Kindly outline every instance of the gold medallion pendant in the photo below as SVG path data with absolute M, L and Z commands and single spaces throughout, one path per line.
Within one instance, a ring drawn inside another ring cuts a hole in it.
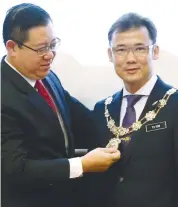
M 122 141 L 118 138 L 112 138 L 107 145 L 106 148 L 113 148 L 118 149 L 119 145 L 121 142 Z

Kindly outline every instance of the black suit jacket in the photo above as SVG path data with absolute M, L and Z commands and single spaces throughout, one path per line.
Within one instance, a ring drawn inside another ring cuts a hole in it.
M 2 101 L 1 106 L 2 128 L 2 207 L 16 207 L 47 206 L 75 206 L 75 203 L 81 200 L 81 194 L 76 188 L 80 187 L 80 178 L 76 179 L 69 179 L 70 168 L 68 158 L 74 157 L 74 148 L 89 148 L 91 130 L 89 130 L 90 116 L 90 111 L 75 99 L 70 96 L 63 88 L 59 80 L 53 72 L 50 72 L 48 76 L 42 81 L 51 94 L 62 117 L 67 133 L 69 145 L 66 150 L 63 132 L 57 116 L 45 101 L 32 86 L 6 63 L 3 58 L 1 65 L 1 89 Z M 75 137 L 75 142 L 74 144 L 73 134 Z
M 106 173 L 94 175 L 91 179 L 96 179 L 96 186 L 92 188 L 96 191 L 95 201 L 96 206 L 121 207 L 178 207 L 178 120 L 178 94 L 176 91 L 176 94 L 172 95 L 167 104 L 160 112 L 154 120 L 147 123 L 138 131 L 133 133 L 131 137 L 131 141 L 125 149 L 123 154 L 122 145 L 120 146 L 121 154 L 121 160 L 110 168 L 110 170 Z M 104 147 L 113 136 L 107 127 L 106 120 L 104 114 L 104 101 L 100 101 L 96 105 L 94 110 L 100 131 L 96 144 Z M 166 92 L 170 87 L 164 83 L 158 78 L 157 82 L 148 99 L 140 118 L 142 118 L 146 113 L 154 108 L 153 103 L 163 97 Z M 120 120 L 120 114 L 122 98 L 122 91 L 115 94 L 112 102 L 108 107 L 110 115 L 115 121 L 117 126 L 119 126 Z M 149 130 L 151 126 L 159 125 L 160 123 L 162 127 L 158 130 L 154 130 L 154 127 Z

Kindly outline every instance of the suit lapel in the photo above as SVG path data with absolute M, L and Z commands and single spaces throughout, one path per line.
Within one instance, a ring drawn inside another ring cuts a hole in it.
M 66 122 L 68 126 L 69 125 L 69 121 L 66 115 L 66 112 L 65 107 L 63 101 L 62 103 L 63 98 L 62 94 L 60 94 L 58 90 L 57 90 L 55 85 L 53 81 L 48 77 L 46 77 L 43 82 L 44 82 L 44 84 L 47 88 L 54 99 L 55 100 L 55 104 L 56 104 L 59 110 L 59 112 L 61 115 L 64 121 L 65 124 Z
M 54 123 L 58 124 L 58 121 L 57 116 L 50 106 L 47 103 L 44 99 L 44 98 L 39 95 L 37 91 L 36 92 L 34 88 L 31 89 L 33 90 L 29 90 L 28 93 L 28 98 L 29 100 L 38 110 L 39 111 L 44 115 L 47 119 L 48 120 L 54 124 Z
M 119 126 L 120 122 L 120 117 L 121 105 L 122 101 L 123 91 L 121 91 L 119 92 L 113 96 L 113 102 L 112 100 L 111 104 L 108 105 L 108 109 L 110 114 L 112 118 L 115 122 L 116 126 Z
M 143 118 L 146 114 L 148 111 L 149 113 L 149 111 L 154 109 L 157 101 L 163 97 L 166 92 L 169 88 L 168 84 L 167 86 L 158 76 L 158 79 L 154 87 L 149 96 L 145 106 L 143 110 L 139 119 Z
M 53 128 L 59 129 L 59 123 L 58 119 L 56 115 L 49 105 L 46 102 L 30 84 L 20 75 L 5 62 L 3 58 L 2 63 L 2 73 L 4 74 L 3 77 L 9 79 L 12 83 L 17 89 L 20 93 L 24 94 L 33 106 L 37 108 L 38 110 L 42 115 L 43 117 L 44 115 L 47 121 L 48 119 L 50 124 L 51 122 L 53 126 L 55 125 L 57 126 Z
M 63 120 L 64 126 L 66 130 L 68 142 L 68 154 L 72 156 L 73 152 L 73 139 L 71 139 L 72 136 L 70 126 L 70 122 L 68 113 L 65 107 L 65 103 L 64 96 L 60 90 L 59 90 L 60 88 L 58 87 L 58 90 L 54 82 L 54 79 L 52 82 L 52 77 L 51 79 L 48 75 L 43 81 L 44 84 L 47 88 L 54 99 L 55 101 L 55 103 L 59 110 L 59 112 Z

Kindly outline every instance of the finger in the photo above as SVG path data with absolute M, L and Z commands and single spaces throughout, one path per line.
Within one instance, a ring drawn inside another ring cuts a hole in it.
M 112 153 L 111 157 L 112 155 L 112 160 L 114 161 L 118 161 L 120 159 L 121 155 L 120 151 L 117 150 L 116 152 Z

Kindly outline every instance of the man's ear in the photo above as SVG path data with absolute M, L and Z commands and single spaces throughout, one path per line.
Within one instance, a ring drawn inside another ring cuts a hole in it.
M 6 48 L 8 52 L 11 56 L 14 56 L 15 53 L 17 48 L 17 43 L 12 40 L 8 40 L 6 43 Z
M 108 50 L 108 54 L 109 60 L 111 62 L 113 62 L 113 56 L 111 48 L 109 46 Z
M 159 46 L 158 45 L 154 45 L 152 49 L 152 54 L 153 60 L 157 60 L 159 57 Z

